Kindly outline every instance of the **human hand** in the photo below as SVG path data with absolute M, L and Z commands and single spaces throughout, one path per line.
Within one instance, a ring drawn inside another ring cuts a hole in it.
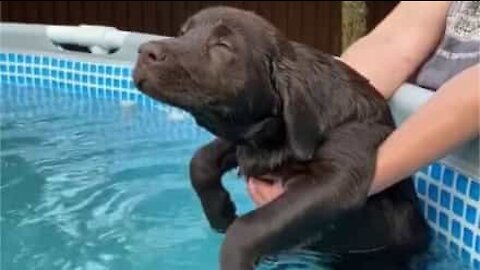
M 247 189 L 250 196 L 256 205 L 260 207 L 272 201 L 282 194 L 285 190 L 280 181 L 275 182 L 271 184 L 257 179 L 250 176 L 247 180 Z

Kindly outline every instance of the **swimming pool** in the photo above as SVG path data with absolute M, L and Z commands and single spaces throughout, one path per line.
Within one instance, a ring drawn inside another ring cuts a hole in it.
M 187 162 L 196 148 L 211 138 L 210 134 L 195 125 L 190 117 L 181 111 L 157 103 L 135 90 L 130 77 L 136 46 L 143 41 L 154 37 L 137 34 L 126 35 L 125 46 L 114 55 L 92 55 L 57 50 L 45 36 L 44 26 L 29 26 L 2 24 L 2 45 L 0 54 L 2 177 L 1 189 L 2 269 L 216 269 L 219 245 L 223 237 L 210 231 L 188 179 Z M 416 184 L 424 212 L 436 235 L 436 254 L 444 254 L 447 261 L 431 260 L 431 269 L 453 269 L 463 261 L 475 269 L 480 269 L 480 186 L 477 175 L 469 162 L 471 153 L 467 153 L 434 163 L 417 173 Z M 254 207 L 246 196 L 243 184 L 231 173 L 226 183 L 242 213 Z M 406 89 L 392 106 L 396 110 L 399 121 L 409 113 L 406 104 L 413 89 Z M 452 257 L 458 258 L 457 263 L 439 249 L 447 247 Z M 28 44 L 34 34 L 37 44 Z
M 59 91 L 3 86 L 1 95 L 2 169 L 2 237 L 4 247 L 2 269 L 210 269 L 214 264 L 220 238 L 209 229 L 189 183 L 186 163 L 198 145 L 209 139 L 210 135 L 194 127 L 188 118 L 173 111 L 151 110 L 140 107 L 127 106 L 108 100 L 98 100 Z M 243 207 L 248 205 L 240 192 L 236 192 Z M 241 191 L 233 180 L 228 182 L 233 190 Z

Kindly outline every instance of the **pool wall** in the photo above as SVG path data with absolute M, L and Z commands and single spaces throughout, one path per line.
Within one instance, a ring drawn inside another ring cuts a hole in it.
M 166 38 L 144 34 L 119 31 L 108 28 L 56 28 L 52 30 L 52 26 L 2 23 L 0 27 L 0 85 L 16 85 L 28 88 L 61 91 L 74 95 L 95 99 L 99 98 L 132 103 L 154 110 L 177 110 L 158 103 L 136 90 L 131 78 L 132 67 L 136 57 L 136 52 L 140 44 L 148 40 Z M 460 147 L 449 155 L 423 168 L 415 174 L 415 184 L 423 211 L 435 235 L 453 254 L 472 266 L 476 270 L 480 270 L 480 191 L 479 140 L 477 139 Z M 396 121 L 399 125 L 434 94 L 434 93 L 410 84 L 404 84 L 390 102 Z M 92 38 L 99 37 L 104 40 L 95 50 L 100 54 L 94 54 L 68 51 L 60 49 L 52 43 L 52 38 L 63 41 L 75 36 L 75 32 L 84 32 L 85 44 L 93 48 Z M 104 54 L 105 50 L 113 47 L 119 47 L 114 54 Z

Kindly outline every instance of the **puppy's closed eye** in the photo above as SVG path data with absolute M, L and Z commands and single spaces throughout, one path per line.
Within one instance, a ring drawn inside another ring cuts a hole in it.
M 229 50 L 229 51 L 233 51 L 234 48 L 232 43 L 226 39 L 225 38 L 221 38 L 213 42 L 213 47 L 217 47 Z
M 211 38 L 211 42 L 214 48 L 215 47 L 220 47 L 226 49 L 233 50 L 233 44 L 231 39 L 232 39 L 234 33 L 233 32 L 230 28 L 225 25 L 221 23 L 219 25 L 215 26 L 213 30 L 212 31 Z

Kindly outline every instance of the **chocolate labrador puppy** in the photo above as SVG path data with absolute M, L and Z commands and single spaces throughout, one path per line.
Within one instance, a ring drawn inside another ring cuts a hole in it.
M 417 208 L 417 199 L 411 179 L 407 179 L 375 196 L 367 197 L 375 167 L 376 153 L 380 143 L 394 130 L 394 123 L 387 103 L 368 81 L 346 65 L 333 57 L 302 44 L 287 40 L 273 25 L 253 13 L 228 7 L 213 7 L 201 11 L 189 18 L 182 28 L 178 37 L 146 43 L 141 46 L 133 80 L 142 92 L 157 100 L 190 112 L 199 124 L 218 137 L 197 151 L 190 163 L 191 180 L 210 224 L 215 230 L 226 233 L 222 247 L 220 264 L 222 270 L 251 270 L 263 256 L 284 250 L 298 248 L 308 248 L 335 255 L 330 265 L 336 269 L 406 269 L 409 258 L 425 249 L 429 240 L 426 222 Z M 270 203 L 237 218 L 235 207 L 221 181 L 223 173 L 237 167 L 242 175 L 258 177 L 266 181 L 280 181 L 285 185 L 286 192 Z

